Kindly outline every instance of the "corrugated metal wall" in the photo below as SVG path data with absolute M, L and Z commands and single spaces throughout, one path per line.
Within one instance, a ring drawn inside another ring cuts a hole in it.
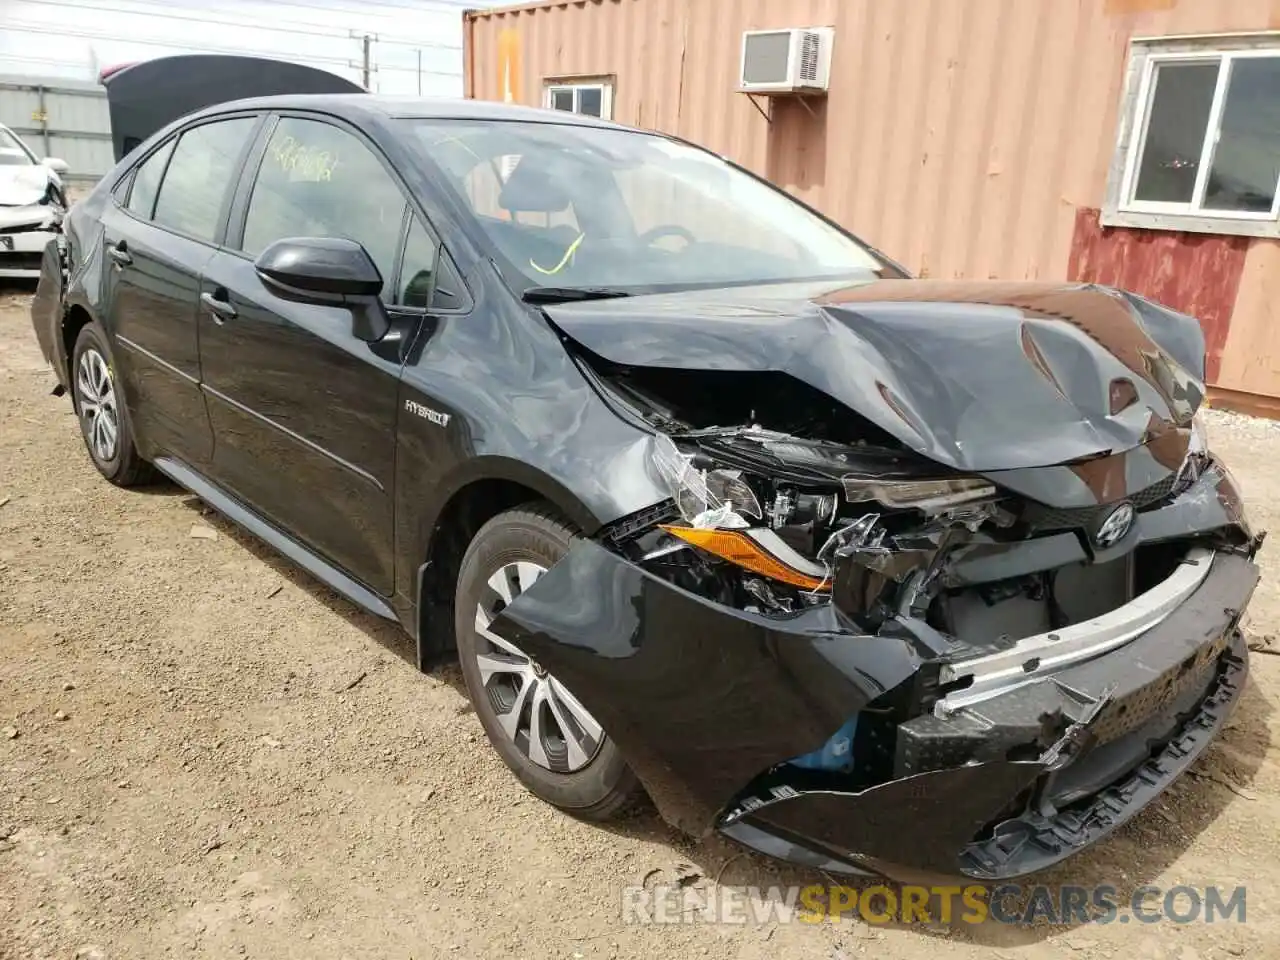
M 66 180 L 97 181 L 114 163 L 105 90 L 101 86 L 71 82 L 9 77 L 0 79 L 0 122 L 17 132 L 32 150 L 41 156 L 57 157 L 66 161 L 70 168 Z
M 817 206 L 922 275 L 949 278 L 1067 278 L 1078 210 L 1100 207 L 1116 138 L 1117 114 L 1129 40 L 1133 37 L 1280 29 L 1280 0 L 698 0 L 557 0 L 467 14 L 465 82 L 472 97 L 503 99 L 502 60 L 513 65 L 512 99 L 538 105 L 546 77 L 615 75 L 615 121 L 678 133 L 743 163 Z M 741 33 L 746 29 L 833 25 L 835 41 L 830 93 L 811 116 L 800 103 L 776 100 L 770 124 L 736 88 Z M 1219 374 L 1222 385 L 1280 395 L 1280 324 L 1273 323 L 1258 262 L 1280 262 L 1273 241 L 1253 241 L 1240 285 L 1224 308 L 1232 320 Z

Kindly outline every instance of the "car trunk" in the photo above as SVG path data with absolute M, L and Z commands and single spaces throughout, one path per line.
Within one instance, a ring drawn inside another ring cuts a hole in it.
M 115 159 L 119 161 L 136 146 L 174 120 L 205 107 L 246 98 L 286 94 L 363 93 L 365 88 L 327 71 L 303 65 L 257 57 L 194 54 L 162 57 L 104 71 L 100 79 L 106 89 Z

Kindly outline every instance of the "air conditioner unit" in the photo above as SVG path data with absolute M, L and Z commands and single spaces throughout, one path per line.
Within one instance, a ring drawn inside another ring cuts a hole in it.
M 746 31 L 743 35 L 739 88 L 741 92 L 756 94 L 813 94 L 828 91 L 833 31 L 830 27 L 816 27 L 773 30 Z

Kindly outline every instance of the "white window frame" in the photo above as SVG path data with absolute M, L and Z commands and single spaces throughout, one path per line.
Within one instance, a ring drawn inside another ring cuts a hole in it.
M 1234 235 L 1280 237 L 1280 182 L 1270 212 L 1259 212 L 1204 209 L 1203 202 L 1216 147 L 1226 95 L 1233 66 L 1238 60 L 1263 57 L 1280 58 L 1280 32 L 1192 37 L 1138 38 L 1131 41 L 1123 95 L 1120 107 L 1118 140 L 1108 177 L 1107 191 L 1100 218 L 1102 225 Z M 1140 201 L 1133 199 L 1150 113 L 1157 70 L 1161 65 L 1219 62 L 1219 71 L 1207 128 L 1198 163 L 1196 183 L 1190 203 Z
M 608 121 L 612 120 L 613 93 L 613 84 L 606 80 L 575 81 L 569 80 L 546 80 L 544 87 L 544 108 L 554 109 L 553 100 L 555 92 L 571 91 L 573 96 L 573 114 L 583 115 L 579 109 L 581 90 L 598 90 L 601 94 L 601 115 L 599 119 Z

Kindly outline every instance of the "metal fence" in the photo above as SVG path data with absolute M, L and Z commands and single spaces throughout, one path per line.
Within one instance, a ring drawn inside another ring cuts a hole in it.
M 19 135 L 35 153 L 41 156 L 61 158 L 69 164 L 69 171 L 63 179 L 84 183 L 97 181 L 114 163 L 108 108 L 105 91 L 98 85 L 65 80 L 46 81 L 9 77 L 0 79 L 0 121 Z

